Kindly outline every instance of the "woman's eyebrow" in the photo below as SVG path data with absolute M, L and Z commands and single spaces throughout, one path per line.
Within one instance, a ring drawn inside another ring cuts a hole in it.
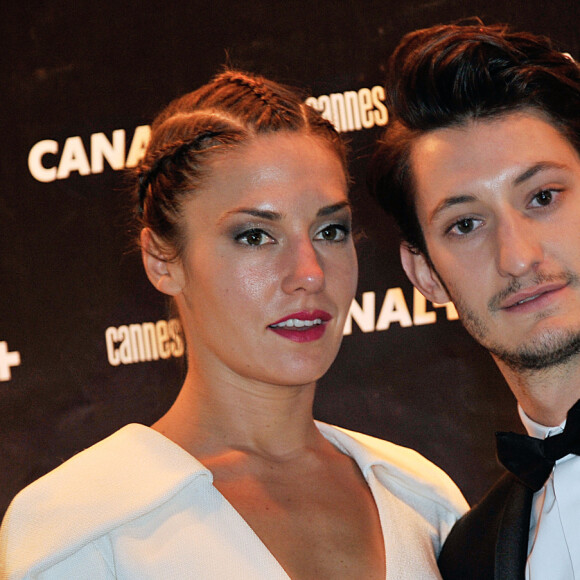
M 249 207 L 239 207 L 227 212 L 220 218 L 219 222 L 221 222 L 233 215 L 244 214 L 261 219 L 269 221 L 279 221 L 283 218 L 283 214 L 270 210 L 265 210 Z M 317 213 L 317 217 L 324 217 L 335 213 L 343 209 L 350 209 L 351 205 L 349 201 L 345 200 L 345 201 L 320 208 Z
M 233 210 L 228 211 L 221 217 L 218 223 L 223 221 L 232 215 L 243 214 L 269 221 L 280 221 L 283 217 L 281 213 L 268 210 L 263 210 L 255 208 L 247 207 L 241 207 Z
M 323 207 L 317 212 L 317 217 L 324 217 L 335 213 L 343 209 L 351 209 L 352 207 L 349 201 L 345 200 L 346 201 L 341 202 L 331 205 Z

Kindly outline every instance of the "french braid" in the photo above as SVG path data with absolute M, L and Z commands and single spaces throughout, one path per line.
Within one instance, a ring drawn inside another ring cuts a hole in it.
M 240 145 L 261 134 L 279 131 L 302 132 L 317 136 L 324 140 L 339 157 L 346 172 L 346 159 L 345 146 L 331 123 L 303 102 L 303 98 L 293 90 L 262 77 L 234 70 L 227 70 L 202 87 L 171 102 L 153 121 L 151 139 L 143 159 L 136 170 L 136 200 L 139 228 L 148 227 L 175 250 L 177 256 L 183 248 L 183 238 L 180 226 L 181 208 L 184 201 L 197 190 L 208 170 L 208 163 L 214 155 Z

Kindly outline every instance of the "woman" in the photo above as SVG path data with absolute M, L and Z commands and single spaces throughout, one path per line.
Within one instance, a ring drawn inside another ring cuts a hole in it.
M 260 77 L 228 70 L 202 88 L 171 103 L 153 124 L 151 141 L 139 171 L 139 210 L 143 261 L 149 279 L 156 288 L 176 301 L 187 345 L 188 374 L 174 406 L 151 428 L 132 424 L 75 457 L 19 494 L 3 522 L 1 556 L 7 564 L 7 578 L 371 578 L 437 577 L 435 558 L 445 536 L 466 505 L 458 490 L 441 471 L 414 452 L 365 436 L 313 421 L 312 411 L 315 383 L 328 369 L 339 349 L 344 323 L 356 289 L 357 265 L 352 235 L 344 146 L 332 126 L 287 89 Z

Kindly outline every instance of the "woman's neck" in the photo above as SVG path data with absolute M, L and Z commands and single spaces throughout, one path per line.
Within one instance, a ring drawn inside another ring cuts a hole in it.
M 320 436 L 313 422 L 312 412 L 315 384 L 292 386 L 267 385 L 243 380 L 214 380 L 211 384 L 194 372 L 189 372 L 175 402 L 166 414 L 152 427 L 195 456 L 218 453 L 231 449 L 240 449 L 272 457 L 283 457 L 313 445 Z

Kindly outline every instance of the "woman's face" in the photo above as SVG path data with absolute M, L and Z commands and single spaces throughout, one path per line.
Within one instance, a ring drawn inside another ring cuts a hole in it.
M 190 364 L 218 376 L 242 377 L 251 381 L 279 385 L 300 385 L 312 383 L 324 374 L 336 356 L 342 337 L 345 320 L 356 289 L 357 277 L 357 260 L 351 233 L 351 211 L 348 201 L 345 175 L 338 156 L 320 139 L 303 134 L 287 132 L 257 137 L 243 146 L 215 158 L 201 189 L 184 204 L 183 214 L 186 243 L 182 258 L 169 266 L 187 341 Z

